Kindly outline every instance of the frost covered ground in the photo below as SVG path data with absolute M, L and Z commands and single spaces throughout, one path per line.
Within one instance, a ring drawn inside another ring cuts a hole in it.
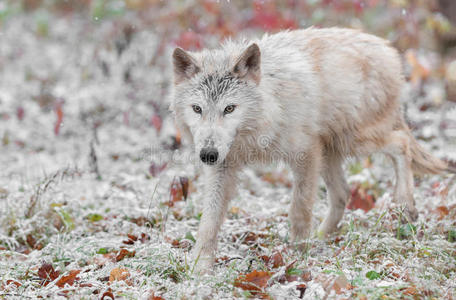
M 39 20 L 19 15 L 10 20 L 0 36 L 0 299 L 57 298 L 194 299 L 227 299 L 253 296 L 277 299 L 313 298 L 438 298 L 453 299 L 456 295 L 456 182 L 450 175 L 430 176 L 416 180 L 415 196 L 420 216 L 414 224 L 405 223 L 400 208 L 390 202 L 394 177 L 389 163 L 380 156 L 349 162 L 346 168 L 354 199 L 352 207 L 364 207 L 369 211 L 347 210 L 339 232 L 327 240 L 310 239 L 306 249 L 293 249 L 287 244 L 289 225 L 287 215 L 291 191 L 291 177 L 285 168 L 248 169 L 243 174 L 239 194 L 233 201 L 219 237 L 218 263 L 212 276 L 197 277 L 192 272 L 193 266 L 188 254 L 193 245 L 200 215 L 202 182 L 198 178 L 198 168 L 187 159 L 176 159 L 175 151 L 186 154 L 185 146 L 180 146 L 172 121 L 168 118 L 166 97 L 170 82 L 169 47 L 162 47 L 161 37 L 149 30 L 138 30 L 131 36 L 127 27 L 70 16 L 52 19 L 52 26 L 41 28 Z M 420 92 L 410 83 L 405 111 L 419 141 L 439 157 L 456 159 L 456 104 L 444 100 L 444 83 L 429 79 Z M 319 200 L 315 206 L 315 224 L 319 223 L 326 210 L 325 189 L 321 184 Z M 424 57 L 432 57 L 432 53 L 421 52 Z M 376 207 L 369 210 L 374 198 Z M 255 282 L 260 288 L 248 286 Z M 45 30 L 45 36 L 36 33 Z

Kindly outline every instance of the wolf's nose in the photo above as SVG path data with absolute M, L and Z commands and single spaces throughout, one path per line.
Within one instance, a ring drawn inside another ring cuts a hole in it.
M 200 153 L 200 159 L 205 163 L 211 165 L 215 164 L 218 158 L 218 153 L 217 149 L 213 148 L 203 148 Z

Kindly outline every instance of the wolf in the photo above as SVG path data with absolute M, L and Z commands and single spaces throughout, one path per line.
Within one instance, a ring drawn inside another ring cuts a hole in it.
M 317 196 L 318 181 L 321 174 L 327 188 L 329 209 L 317 232 L 324 236 L 336 230 L 350 195 L 342 166 L 347 157 L 360 157 L 379 151 L 391 158 L 396 175 L 394 199 L 401 204 L 412 221 L 418 216 L 413 197 L 413 173 L 438 173 L 449 170 L 447 163 L 431 155 L 417 143 L 404 120 L 400 105 L 401 88 L 404 84 L 400 55 L 386 40 L 357 30 L 339 28 L 309 29 L 281 32 L 254 40 L 226 41 L 217 49 L 188 52 L 176 47 L 172 55 L 174 80 L 170 110 L 173 112 L 178 130 L 193 146 L 198 159 L 203 163 L 204 183 L 204 206 L 196 243 L 192 251 L 198 272 L 211 271 L 217 247 L 217 236 L 230 200 L 235 194 L 239 170 L 248 165 L 281 161 L 288 164 L 294 176 L 293 194 L 289 216 L 291 223 L 291 241 L 300 242 L 310 235 L 313 203 Z

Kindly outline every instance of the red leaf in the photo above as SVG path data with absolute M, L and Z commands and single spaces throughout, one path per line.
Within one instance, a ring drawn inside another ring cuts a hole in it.
M 16 286 L 16 287 L 20 287 L 21 285 L 22 284 L 14 280 L 7 280 L 6 283 L 6 285 L 8 285 L 12 284 Z
M 142 233 L 141 232 L 141 236 L 139 240 L 142 242 L 140 243 L 144 243 L 149 240 L 150 240 L 150 236 L 148 234 Z
M 122 243 L 130 245 L 134 244 L 138 239 L 138 237 L 134 235 L 130 234 L 127 234 L 128 238 L 128 240 L 124 241 L 122 241 Z
M 188 192 L 189 181 L 188 178 L 184 177 L 180 177 L 178 181 L 174 178 L 171 184 L 170 191 L 170 198 L 168 204 L 170 207 L 174 206 L 174 203 L 180 201 L 185 200 L 187 196 Z
M 158 166 L 158 165 L 152 162 L 149 168 L 149 173 L 154 177 L 155 177 L 165 169 L 167 165 L 167 163 L 163 163 L 163 164 Z
M 235 281 L 233 286 L 238 287 L 244 290 L 250 291 L 252 294 L 261 296 L 266 295 L 262 292 L 267 285 L 268 281 L 273 273 L 266 271 L 259 271 L 255 270 L 250 273 L 240 275 Z
M 179 177 L 180 182 L 182 190 L 182 193 L 185 201 L 187 199 L 189 183 L 189 181 L 187 177 Z
M 279 252 L 274 252 L 270 257 L 269 261 L 272 265 L 273 268 L 277 268 L 285 265 L 282 254 Z
M 361 209 L 367 212 L 374 207 L 374 198 L 372 195 L 368 194 L 367 189 L 363 188 L 360 183 L 356 185 L 356 186 L 352 188 L 351 193 L 351 198 L 349 203 L 347 206 L 348 209 Z
M 136 253 L 133 251 L 131 252 L 125 249 L 121 249 L 118 254 L 117 253 L 116 260 L 117 262 L 122 260 L 126 257 L 134 257 Z
M 177 41 L 176 40 L 176 45 L 186 50 L 198 50 L 202 48 L 202 39 L 200 35 L 192 31 L 185 31 L 187 32 L 182 32 Z
M 250 25 L 253 26 L 259 27 L 267 31 L 270 31 L 282 29 L 292 29 L 297 28 L 297 24 L 295 20 L 288 18 L 284 17 L 277 9 L 275 1 L 254 1 L 253 4 L 254 8 L 253 9 L 254 13 L 253 17 L 250 21 Z
M 297 290 L 301 293 L 300 294 L 299 298 L 302 299 L 306 290 L 307 286 L 307 285 L 303 283 L 304 284 L 299 284 L 296 286 Z
M 162 127 L 162 120 L 160 116 L 156 114 L 154 115 L 153 115 L 150 121 L 150 124 L 158 131 L 156 132 L 160 132 L 160 131 Z
M 75 280 L 79 280 L 78 276 L 77 278 L 76 276 L 82 271 L 80 270 L 71 270 L 68 275 L 64 276 L 63 276 L 57 281 L 56 285 L 61 288 L 62 288 L 67 284 L 71 286 L 74 284 Z
M 433 211 L 437 216 L 438 214 L 438 220 L 442 220 L 443 218 L 449 214 L 449 210 L 448 207 L 444 206 L 439 206 Z
M 18 120 L 22 121 L 24 117 L 24 112 L 25 112 L 23 107 L 21 106 L 19 106 L 16 111 L 17 116 Z
M 53 266 L 51 264 L 47 263 L 43 263 L 39 269 L 38 272 L 38 276 L 43 280 L 42 283 L 45 286 L 59 277 L 60 273 L 59 271 L 55 271 Z
M 55 135 L 59 135 L 60 128 L 62 124 L 64 115 L 62 107 L 63 105 L 63 101 L 57 101 L 54 106 L 54 110 L 56 114 L 56 121 L 54 127 L 54 131 Z
M 107 300 L 109 299 L 104 299 L 107 297 L 113 300 L 115 299 L 115 298 L 110 288 L 108 291 L 104 292 L 100 300 Z

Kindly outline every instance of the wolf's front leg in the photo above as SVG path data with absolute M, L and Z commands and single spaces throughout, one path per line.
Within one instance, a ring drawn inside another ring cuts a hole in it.
M 193 261 L 196 263 L 195 270 L 198 273 L 205 273 L 211 270 L 213 265 L 217 246 L 217 234 L 223 222 L 229 201 L 235 193 L 236 183 L 236 175 L 234 170 L 221 166 L 215 166 L 213 167 L 205 167 L 205 185 L 204 206 L 198 232 L 196 244 L 192 252 Z
M 290 209 L 291 233 L 291 243 L 297 243 L 308 237 L 311 229 L 312 211 L 314 201 L 317 195 L 318 185 L 318 180 L 320 171 L 321 159 L 321 147 L 317 144 L 312 149 L 306 152 L 305 155 L 298 155 L 298 159 L 292 164 L 292 168 L 294 176 L 293 197 Z

